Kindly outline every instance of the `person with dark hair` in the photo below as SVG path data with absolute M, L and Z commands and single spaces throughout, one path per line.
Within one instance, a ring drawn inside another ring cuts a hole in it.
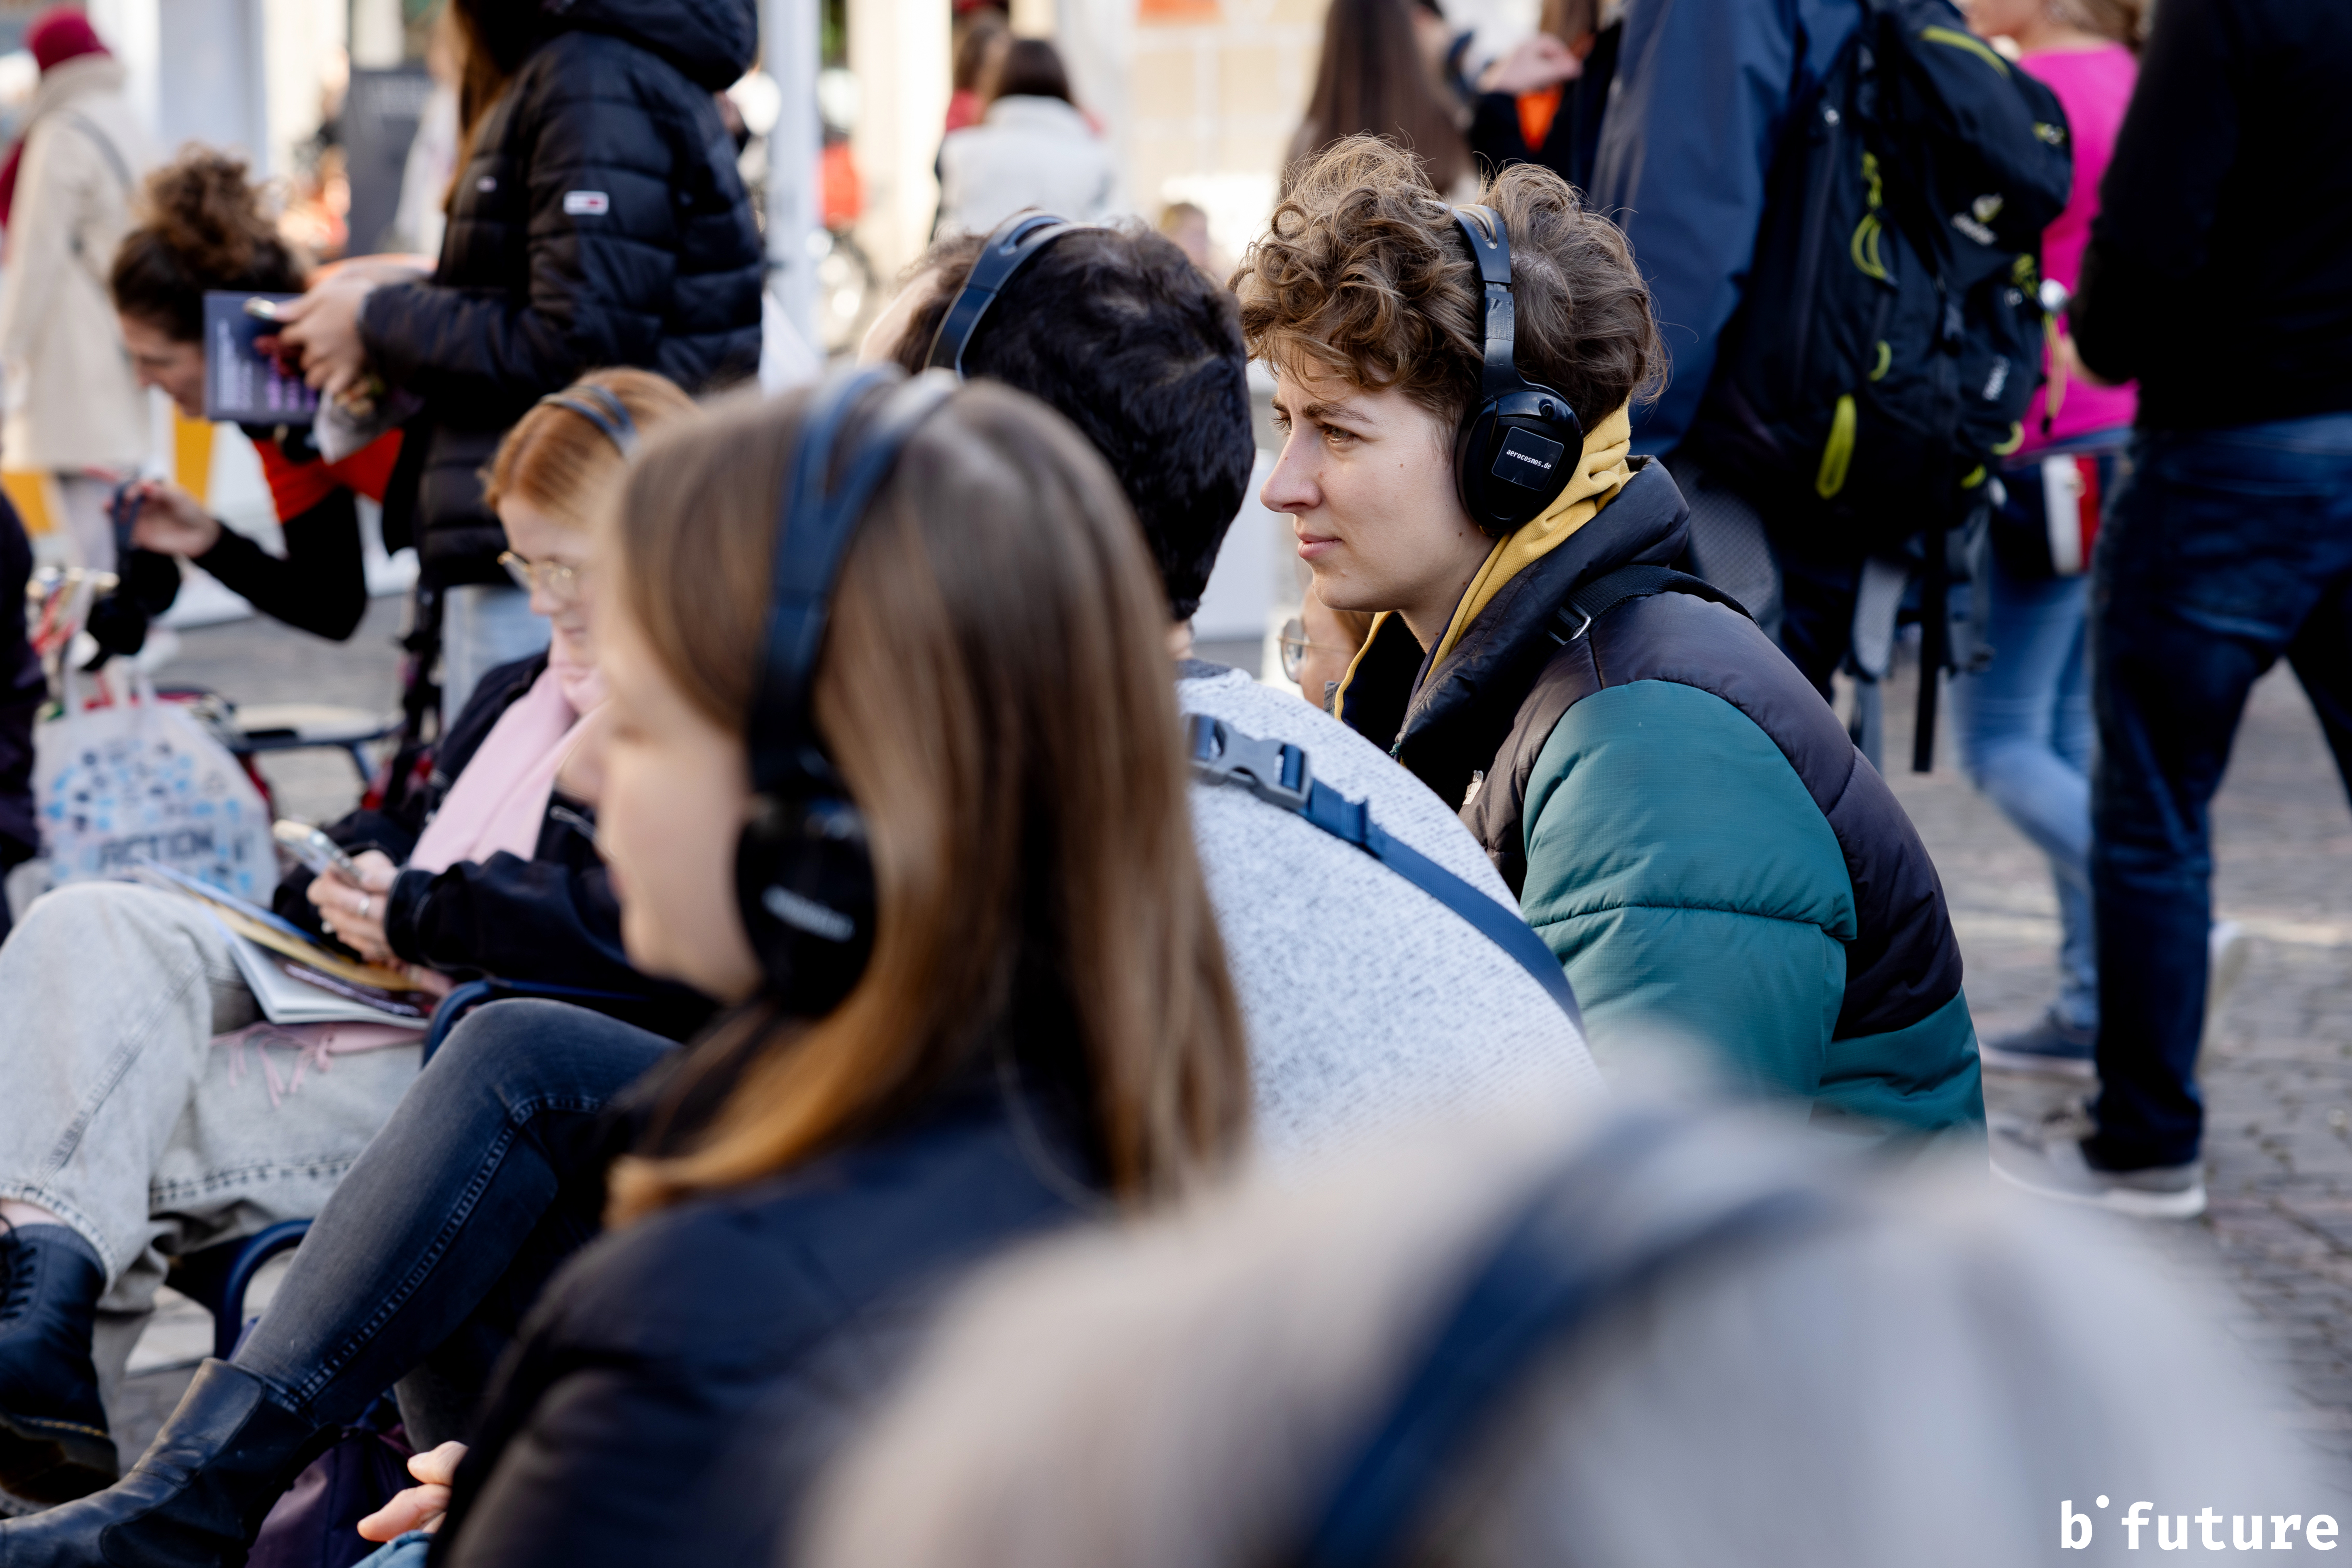
M 981 81 L 982 113 L 978 123 L 947 135 L 939 158 L 941 195 L 938 229 L 940 235 L 985 233 L 1013 214 L 1034 206 L 1087 221 L 1106 215 L 1116 204 L 1117 173 L 1109 155 L 1074 101 L 1068 75 L 1059 53 L 1050 41 L 1002 35 L 992 44 Z
M 140 651 L 150 619 L 171 607 L 182 580 L 173 556 L 203 568 L 264 614 L 331 641 L 348 639 L 365 612 L 367 596 L 357 497 L 382 500 L 402 442 L 396 430 L 332 464 L 323 460 L 306 425 L 248 427 L 282 528 L 284 554 L 275 556 L 209 515 L 194 497 L 166 479 L 145 479 L 131 487 L 133 552 L 120 565 L 123 587 L 94 605 L 88 627 L 104 649 L 125 655 Z M 204 336 L 204 295 L 209 291 L 298 294 L 309 285 L 310 269 L 279 235 L 243 162 L 222 152 L 194 146 L 148 177 L 139 222 L 114 252 L 108 282 L 120 329 L 140 384 L 162 391 L 188 421 L 203 421 L 207 357 Z
M 337 274 L 284 309 L 280 343 L 326 396 L 370 395 L 375 384 L 422 399 L 385 502 L 387 545 L 416 544 L 425 583 L 441 595 L 445 713 L 453 713 L 482 670 L 544 646 L 547 633 L 498 562 L 506 539 L 482 497 L 480 473 L 507 428 L 539 399 L 595 367 L 646 367 L 695 394 L 752 377 L 760 354 L 764 250 L 713 95 L 739 78 L 757 54 L 757 23 L 751 0 L 583 0 L 542 6 L 488 0 L 451 0 L 467 50 L 460 88 L 461 151 L 441 256 L 429 280 L 367 269 Z
M 1589 1093 L 1598 1082 L 1577 1026 L 1503 949 L 1350 844 L 1235 789 L 1204 783 L 1194 789 L 1193 828 L 1251 1038 L 1260 1147 L 1279 1160 L 1375 1136 L 1407 1121 L 1418 1106 L 1470 1104 L 1560 1089 Z M 1189 648 L 1189 629 L 1229 525 L 1242 504 L 1255 456 L 1234 300 L 1164 237 L 1137 227 L 1077 229 L 1054 240 L 1004 283 L 962 350 L 964 373 L 1011 385 L 1048 402 L 1091 441 L 1118 473 L 1158 569 L 1177 646 Z M 1225 667 L 1184 658 L 1174 670 L 1181 707 L 1303 750 L 1315 777 L 1369 804 L 1383 828 L 1508 908 L 1510 893 L 1443 803 L 1363 739 L 1286 695 Z M 970 236 L 936 245 L 866 339 L 866 354 L 919 370 L 982 244 Z
M 76 564 L 111 571 L 117 552 L 107 505 L 114 485 L 147 456 L 148 429 L 144 402 L 122 360 L 122 343 L 104 293 L 105 261 L 130 224 L 140 175 L 154 160 L 149 135 L 125 90 L 128 78 L 78 6 L 58 5 L 32 20 L 24 39 L 41 72 L 21 137 L 0 169 L 0 222 L 6 225 L 5 277 L 0 277 L 0 400 L 7 410 L 0 438 L 9 468 L 53 475 L 67 546 Z
M 1932 862 L 1899 806 L 1820 696 L 1741 611 L 1702 583 L 1665 569 L 1684 549 L 1689 510 L 1663 466 L 1629 455 L 1630 409 L 1661 368 L 1647 293 L 1623 235 L 1549 170 L 1517 163 L 1486 183 L 1480 208 L 1450 208 L 1402 150 L 1364 137 L 1336 146 L 1302 172 L 1234 278 L 1249 347 L 1276 368 L 1276 416 L 1290 434 L 1261 498 L 1290 517 L 1319 601 L 1336 610 L 1381 612 L 1334 696 L 1334 712 L 1458 808 L 1572 979 L 1605 1068 L 1664 1038 L 1698 1048 L 1738 1091 L 1810 1103 L 1812 1115 L 1869 1133 L 1979 1129 L 1984 1116 L 1958 950 Z M 1524 382 L 1526 405 L 1482 447 L 1471 439 L 1482 402 Z M 1498 382 L 1491 301 L 1508 299 L 1514 372 Z M 1494 276 L 1496 225 L 1507 241 L 1507 296 Z
M 2213 844 L 2211 808 L 2252 686 L 2283 657 L 2294 668 L 2346 782 L 2352 789 L 2352 226 L 2345 219 L 2352 193 L 2352 9 L 2281 0 L 2158 0 L 2136 90 L 2115 142 L 2070 312 L 2073 347 L 2090 376 L 2138 386 L 2129 474 L 2110 504 L 2091 566 L 2090 653 L 2095 724 L 2090 874 L 2097 950 L 2095 1131 L 1997 1139 L 1996 1170 L 2043 1194 L 2146 1217 L 2194 1216 L 2207 1201 L 2200 1160 L 2204 1107 L 2196 1074 L 2209 999 Z M 2228 299 L 2227 331 L 2179 332 L 2181 300 Z
M 1443 193 L 1467 193 L 1475 178 L 1458 107 L 1442 75 L 1444 67 L 1424 47 L 1412 0 L 1332 0 L 1325 18 L 1318 63 L 1306 113 L 1284 159 L 1285 190 L 1303 165 L 1328 146 L 1352 135 L 1375 135 L 1388 140 L 1417 157 L 1430 183 Z

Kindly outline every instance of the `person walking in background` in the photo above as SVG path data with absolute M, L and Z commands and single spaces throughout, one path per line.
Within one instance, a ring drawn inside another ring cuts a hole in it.
M 1537 31 L 1485 68 L 1475 85 L 1468 142 L 1482 173 L 1490 173 L 1514 162 L 1539 162 L 1581 191 L 1589 185 L 1622 26 L 1621 17 L 1603 25 L 1603 0 L 1545 0 Z
M 484 672 L 544 647 L 549 631 L 498 561 L 507 540 L 483 499 L 481 471 L 508 427 L 536 401 L 591 368 L 628 365 L 655 370 L 692 394 L 754 376 L 760 356 L 763 254 L 747 194 L 711 95 L 739 78 L 756 55 L 757 26 L 750 0 L 582 0 L 558 10 L 489 0 L 452 0 L 464 44 L 461 152 L 439 264 L 430 279 L 373 268 L 345 268 L 284 309 L 280 344 L 324 394 L 339 398 L 384 388 L 421 398 L 385 501 L 386 547 L 416 544 L 425 584 L 441 596 L 442 714 L 456 715 Z
M 1325 19 L 1318 66 L 1305 116 L 1285 158 L 1282 183 L 1286 193 L 1299 168 L 1334 142 L 1357 134 L 1377 135 L 1408 150 L 1420 161 L 1432 185 L 1456 199 L 1469 199 L 1477 184 L 1456 96 L 1447 86 L 1444 29 L 1423 27 L 1412 0 L 1332 0 Z
M 9 467 L 54 475 L 74 563 L 111 571 L 117 553 L 107 504 L 114 486 L 148 455 L 148 412 L 125 352 L 106 288 L 106 268 L 128 228 L 141 175 L 154 161 L 149 137 L 124 92 L 127 76 L 78 8 L 58 7 L 33 22 L 25 39 L 41 72 L 24 136 L 0 166 L 0 222 L 6 224 L 5 277 L 0 280 L 0 392 L 6 412 L 0 442 Z
M 2091 720 L 2084 622 L 2089 552 L 2104 502 L 2112 493 L 2137 403 L 2132 390 L 2070 379 L 2057 355 L 2023 422 L 2023 444 L 2000 475 L 2005 497 L 1991 515 L 1986 637 L 1993 654 L 1985 669 L 1955 674 L 1950 685 L 1962 763 L 1978 788 L 2050 859 L 2060 915 L 2059 993 L 2035 1024 L 1980 1046 L 1987 1066 L 2089 1077 L 2098 1015 L 2089 865 Z M 2145 6 L 2137 0 L 1968 0 L 1966 14 L 1978 34 L 2015 43 L 2021 66 L 2049 85 L 2064 109 L 2074 153 L 2072 196 L 2044 238 L 2042 274 L 2071 289 L 2076 285 L 2104 175 L 2135 84 Z
M 2282 655 L 2295 668 L 2345 778 L 2352 785 L 2352 9 L 2286 0 L 2162 0 L 2106 177 L 2070 315 L 2074 352 L 2091 376 L 2139 385 L 2131 470 L 2110 506 L 2095 556 L 2090 631 L 2097 731 L 2091 873 L 2098 956 L 2095 1131 L 2081 1139 L 2007 1132 L 1995 1141 L 1996 1170 L 2036 1191 L 2140 1215 L 2186 1216 L 2202 1211 L 2202 1102 L 2194 1078 L 2208 993 L 2212 849 L 2210 810 L 2250 688 Z M 2184 331 L 2181 311 L 2210 301 L 2210 321 Z
M 991 5 L 977 5 L 959 10 L 953 23 L 950 91 L 942 134 L 950 134 L 979 123 L 986 106 L 982 95 L 984 80 L 1010 34 L 1003 13 Z
M 940 154 L 941 202 L 938 231 L 942 235 L 988 232 L 1012 214 L 1034 206 L 1080 221 L 1097 220 L 1113 209 L 1118 176 L 1110 155 L 1074 101 L 1067 71 L 1058 51 L 1046 39 L 1007 37 L 993 45 L 982 81 L 982 108 L 979 123 L 947 135 Z

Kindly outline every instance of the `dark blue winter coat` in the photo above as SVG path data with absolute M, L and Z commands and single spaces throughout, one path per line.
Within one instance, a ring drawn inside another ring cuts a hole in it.
M 1642 0 L 1629 8 L 1589 197 L 1623 227 L 1653 293 L 1653 308 L 1670 359 L 1670 381 L 1655 403 L 1634 412 L 1634 453 L 1670 453 L 1695 420 L 1713 370 L 1717 340 L 1738 307 L 1764 213 L 1767 177 L 1790 112 L 1815 93 L 1861 19 L 1858 0 Z
M 708 1568 L 719 1564 L 773 1564 L 793 1535 L 804 1485 L 903 1360 L 940 1291 L 964 1270 L 1003 1248 L 1087 1214 L 1099 1167 L 1040 1096 L 1008 1092 L 984 1065 L 877 1134 L 755 1186 L 685 1204 L 603 1237 L 568 1262 L 539 1300 L 490 1398 L 432 1552 L 433 1563 L 510 1568 Z

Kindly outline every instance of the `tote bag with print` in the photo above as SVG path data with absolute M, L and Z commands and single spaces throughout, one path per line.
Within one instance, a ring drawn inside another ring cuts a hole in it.
M 84 707 L 76 678 L 65 679 L 63 712 L 39 725 L 36 734 L 35 802 L 54 883 L 120 875 L 150 859 L 251 902 L 266 904 L 278 877 L 268 812 L 259 793 L 235 757 L 181 706 L 159 701 L 143 674 L 133 682 L 131 700 Z

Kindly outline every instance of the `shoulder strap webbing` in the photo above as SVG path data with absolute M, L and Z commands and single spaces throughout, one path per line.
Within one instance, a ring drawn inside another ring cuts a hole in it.
M 133 193 L 136 183 L 135 177 L 120 150 L 103 130 L 78 110 L 66 109 L 59 111 L 61 119 L 77 129 L 97 147 L 126 195 Z
M 1601 617 L 1625 601 L 1671 591 L 1684 593 L 1726 606 L 1752 620 L 1745 607 L 1726 593 L 1696 577 L 1664 566 L 1631 564 L 1591 580 L 1570 591 L 1554 615 L 1553 636 L 1564 644 L 1584 635 Z
M 1706 1119 L 1644 1111 L 1624 1118 L 1535 1186 L 1463 1288 L 1327 1500 L 1299 1557 L 1301 1568 L 1379 1568 L 1403 1560 L 1434 1500 L 1494 1416 L 1524 1388 L 1531 1366 L 1602 1315 L 1682 1267 L 1748 1245 L 1812 1233 L 1853 1211 L 1829 1189 L 1794 1178 L 1739 1188 L 1660 1211 L 1658 1197 L 1684 1185 L 1662 1178 L 1661 1165 L 1686 1166 L 1710 1128 Z
M 1236 785 L 1364 852 L 1465 919 L 1498 945 L 1542 987 L 1582 1034 L 1580 1011 L 1559 962 L 1518 913 L 1388 833 L 1374 821 L 1365 802 L 1347 798 L 1312 777 L 1307 753 L 1297 746 L 1252 737 L 1211 716 L 1187 714 L 1187 749 L 1194 775 L 1209 782 Z

